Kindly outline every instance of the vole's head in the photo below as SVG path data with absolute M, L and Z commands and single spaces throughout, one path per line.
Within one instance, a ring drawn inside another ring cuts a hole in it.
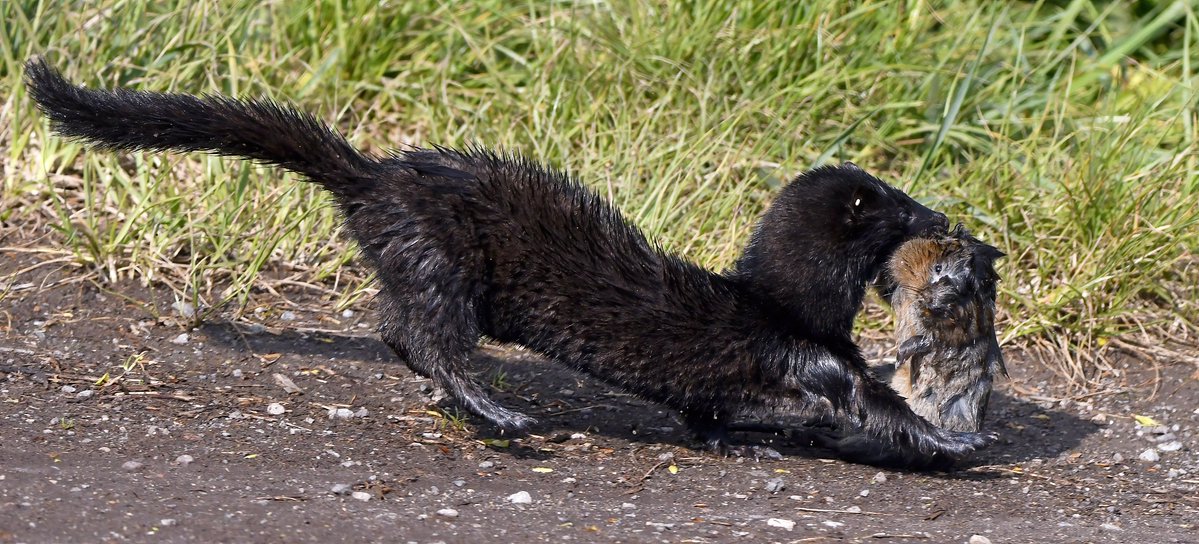
M 802 174 L 784 188 L 758 225 L 750 244 L 736 266 L 735 275 L 750 281 L 769 294 L 795 315 L 817 325 L 834 324 L 837 331 L 848 333 L 867 281 L 873 278 L 895 249 L 909 238 L 941 236 L 948 228 L 946 216 L 920 204 L 903 192 L 874 177 L 855 165 L 847 163 L 840 166 L 825 166 Z
M 913 240 L 900 247 L 889 262 L 888 270 L 899 288 L 919 294 L 919 300 L 927 317 L 933 318 L 954 319 L 974 301 L 993 303 L 996 295 L 997 274 L 994 268 L 994 261 L 1005 255 L 996 248 L 977 240 L 960 224 L 947 236 L 942 238 Z

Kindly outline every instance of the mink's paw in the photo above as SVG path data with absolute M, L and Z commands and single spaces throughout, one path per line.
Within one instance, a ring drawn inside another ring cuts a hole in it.
M 526 433 L 530 427 L 537 423 L 536 419 L 521 413 L 504 409 L 501 413 L 496 413 L 488 414 L 487 418 L 505 434 L 514 435 L 522 435 Z
M 755 461 L 768 460 L 782 460 L 783 456 L 775 449 L 761 445 L 722 445 L 716 452 L 725 457 L 730 457 L 751 458 Z

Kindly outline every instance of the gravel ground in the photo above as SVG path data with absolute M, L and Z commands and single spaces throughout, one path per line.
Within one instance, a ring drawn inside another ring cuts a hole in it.
M 371 333 L 373 312 L 332 313 L 330 304 L 302 291 L 262 300 L 239 322 L 215 318 L 197 329 L 185 328 L 190 306 L 174 304 L 170 293 L 127 284 L 99 286 L 37 266 L 36 254 L 0 251 L 0 332 L 0 542 L 328 542 L 351 541 L 440 542 L 519 541 L 648 542 L 1199 542 L 1199 457 L 1196 452 L 1199 397 L 1194 367 L 1129 362 L 1105 394 L 1067 398 L 1063 385 L 1017 353 L 1007 353 L 1013 380 L 999 384 L 988 423 L 1002 440 L 953 473 L 907 473 L 826 460 L 827 452 L 776 445 L 787 456 L 781 461 L 728 460 L 695 449 L 675 415 L 514 348 L 489 346 L 481 350 L 475 369 L 503 403 L 539 417 L 542 423 L 524 438 L 503 437 L 457 412 L 428 382 L 409 373 Z M 867 351 L 880 356 L 887 346 L 866 345 Z

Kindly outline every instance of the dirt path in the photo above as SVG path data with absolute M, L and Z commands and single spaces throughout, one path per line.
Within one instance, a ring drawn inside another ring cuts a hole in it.
M 333 315 L 321 301 L 288 292 L 297 309 L 280 300 L 240 324 L 220 320 L 188 332 L 177 323 L 169 294 L 123 284 L 102 290 L 89 282 L 62 281 L 43 267 L 12 278 L 11 273 L 36 262 L 27 254 L 0 253 L 0 328 L 0 542 L 370 542 L 580 541 L 585 542 L 965 542 L 976 534 L 998 542 L 1199 542 L 1199 457 L 1196 453 L 1199 401 L 1191 367 L 1163 367 L 1157 391 L 1135 386 L 1146 378 L 1130 370 L 1122 394 L 1099 396 L 1080 402 L 1053 402 L 1059 388 L 1031 365 L 1012 358 L 1013 382 L 1001 384 L 989 419 L 1002 441 L 976 458 L 975 466 L 950 474 L 903 473 L 821 459 L 823 452 L 791 448 L 782 462 L 723 459 L 693 449 L 674 415 L 514 349 L 487 348 L 476 366 L 503 402 L 541 418 L 532 436 L 505 442 L 472 424 L 441 416 L 426 382 L 411 375 L 370 333 L 373 314 Z M 1139 428 L 1131 415 L 1150 415 L 1165 427 Z M 302 393 L 287 393 L 277 376 L 287 377 Z M 1161 449 L 1157 462 L 1138 459 L 1142 452 Z M 512 502 L 523 491 L 529 503 Z

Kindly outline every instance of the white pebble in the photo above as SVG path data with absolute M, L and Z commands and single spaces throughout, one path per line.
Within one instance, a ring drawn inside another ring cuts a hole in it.
M 267 408 L 268 414 L 273 415 L 283 415 L 286 411 L 285 407 L 279 403 L 270 403 Z
M 178 345 L 186 345 L 189 341 L 189 335 L 186 333 L 181 333 L 170 341 L 172 343 Z
M 171 305 L 173 309 L 177 311 L 179 314 L 185 318 L 190 319 L 194 317 L 196 313 L 194 305 L 190 303 L 181 301 L 177 301 Z
M 871 490 L 867 489 L 862 489 L 864 490 L 860 491 L 859 496 L 864 497 L 865 497 L 869 496 Z
M 851 505 L 845 509 L 845 512 L 850 513 L 856 514 L 860 514 L 862 511 L 861 507 L 857 505 Z
M 177 525 L 177 520 L 173 518 L 164 518 L 160 520 L 160 525 L 164 527 L 169 527 Z
M 174 462 L 177 465 L 182 466 L 186 466 L 194 461 L 194 459 L 191 455 L 183 454 L 177 457 Z
M 1102 523 L 1100 528 L 1107 531 L 1118 532 L 1123 531 L 1123 528 L 1117 525 L 1110 523 Z
M 767 521 L 767 525 L 773 527 L 777 527 L 785 529 L 787 531 L 792 531 L 795 526 L 795 522 L 791 520 L 787 519 L 777 518 L 769 518 Z
M 371 494 L 363 491 L 355 491 L 351 493 L 352 498 L 361 501 L 368 501 L 372 499 Z
M 354 312 L 350 309 L 346 309 L 341 314 L 343 318 L 351 318 L 354 316 Z
M 1157 445 L 1157 449 L 1163 452 L 1171 452 L 1180 450 L 1183 446 L 1180 441 L 1172 441 L 1170 442 L 1162 443 Z
M 509 495 L 507 498 L 508 501 L 514 504 L 529 504 L 533 501 L 530 495 L 527 491 L 522 491 Z
M 459 516 L 459 512 L 457 510 L 450 508 L 445 508 L 437 511 L 437 514 L 443 517 L 450 518 L 455 518 Z
M 624 502 L 626 503 L 622 503 L 621 508 L 624 509 L 635 509 L 636 505 L 632 503 Z
M 483 461 L 478 464 L 478 468 L 483 469 L 489 469 L 494 467 L 494 462 L 490 461 Z
M 882 472 L 878 472 L 873 478 L 873 482 L 877 484 L 885 483 L 887 480 L 887 476 Z
M 77 393 L 76 396 L 77 399 L 85 399 L 89 398 L 95 394 L 95 390 L 87 389 Z
M 1160 455 L 1153 449 L 1147 449 L 1139 455 L 1139 459 L 1143 461 L 1152 462 L 1156 462 L 1160 459 Z
M 69 385 L 65 385 L 61 387 L 61 392 L 69 394 L 74 393 L 78 390 L 73 386 Z
M 129 471 L 135 471 L 143 467 L 143 464 L 137 461 L 128 461 L 122 464 L 122 469 Z
M 351 418 L 355 415 L 351 410 L 344 408 L 331 408 L 328 412 L 329 419 L 347 419 Z
M 364 407 L 363 407 L 354 412 L 354 416 L 360 418 L 365 418 L 369 416 L 369 411 Z
M 968 543 L 971 544 L 991 544 L 991 540 L 986 537 L 981 535 L 975 534 L 970 537 Z
M 239 379 L 243 378 L 244 374 L 244 372 L 240 369 L 234 369 L 231 373 L 232 377 L 235 378 Z
M 280 315 L 280 319 L 286 321 L 293 321 L 297 319 L 297 317 L 295 313 L 291 311 L 285 311 Z
M 347 495 L 351 493 L 352 489 L 350 485 L 342 483 L 332 485 L 331 491 L 333 494 L 340 495 Z
M 835 521 L 823 521 L 822 524 L 831 528 L 835 529 L 844 526 L 844 523 Z

